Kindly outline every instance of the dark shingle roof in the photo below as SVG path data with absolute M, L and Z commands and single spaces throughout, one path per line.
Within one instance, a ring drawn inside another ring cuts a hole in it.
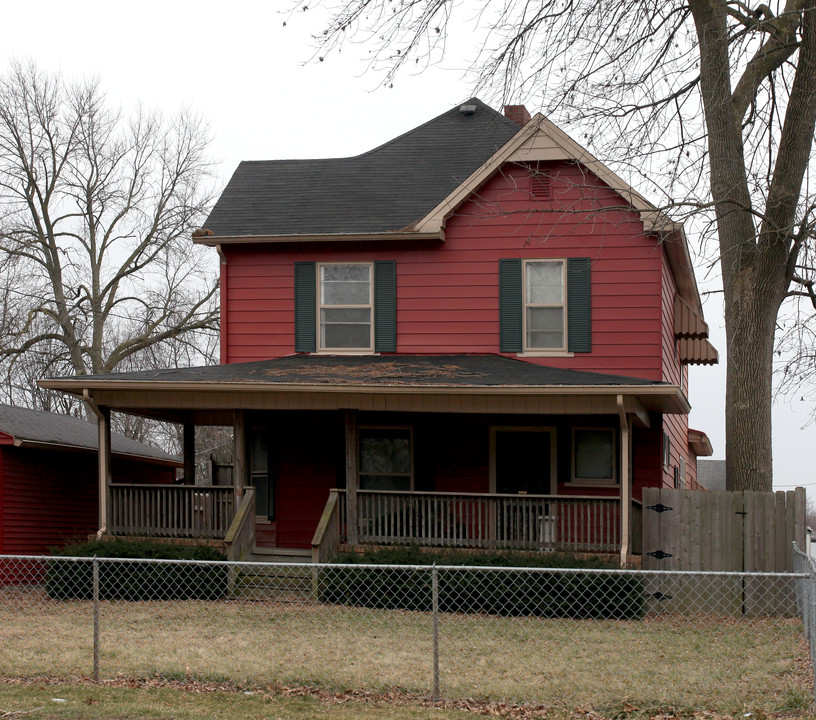
M 0 405 L 0 432 L 13 436 L 15 440 L 42 443 L 70 448 L 96 450 L 98 446 L 97 426 L 80 418 L 6 405 Z M 164 452 L 118 434 L 112 434 L 111 439 L 112 451 L 117 454 L 123 454 L 142 457 L 153 461 L 174 462 L 179 460 Z
M 461 114 L 459 106 L 369 152 L 350 158 L 241 162 L 204 225 L 217 236 L 275 235 L 384 232 L 402 230 L 424 216 L 446 197 L 511 138 L 519 129 L 518 125 L 475 98 L 465 103 L 476 107 L 473 114 Z
M 499 355 L 439 355 L 331 356 L 296 355 L 283 358 L 243 363 L 190 368 L 81 376 L 76 380 L 88 381 L 105 380 L 114 382 L 118 381 L 169 382 L 234 383 L 327 385 L 495 387 L 508 386 L 544 387 L 553 386 L 659 386 L 665 383 L 624 376 L 553 368 Z

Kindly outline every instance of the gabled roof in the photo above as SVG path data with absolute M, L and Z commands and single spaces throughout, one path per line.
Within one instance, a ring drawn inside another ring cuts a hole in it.
M 458 106 L 383 145 L 356 157 L 345 158 L 241 162 L 203 226 L 215 235 L 204 240 L 210 245 L 222 237 L 382 233 L 399 231 L 412 225 L 452 192 L 519 130 L 518 125 L 475 98 L 463 103 L 473 109 L 466 113 Z
M 197 243 L 215 246 L 228 243 L 443 238 L 446 219 L 504 164 L 564 160 L 581 163 L 619 194 L 625 203 L 640 214 L 645 230 L 654 234 L 664 245 L 679 293 L 701 318 L 703 313 L 684 230 L 567 134 L 542 115 L 537 115 L 522 128 L 475 97 L 370 152 L 351 158 L 241 162 L 204 225 L 204 232 L 193 235 Z
M 12 437 L 14 445 L 21 447 L 50 447 L 55 449 L 84 450 L 96 451 L 98 444 L 97 426 L 80 418 L 7 405 L 0 405 L 0 432 Z M 131 456 L 162 464 L 180 465 L 179 460 L 162 451 L 121 435 L 113 433 L 111 437 L 112 452 L 117 455 Z

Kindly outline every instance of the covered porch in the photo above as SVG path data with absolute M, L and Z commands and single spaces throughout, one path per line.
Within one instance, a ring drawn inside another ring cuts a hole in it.
M 232 558 L 248 557 L 256 548 L 301 548 L 322 562 L 342 548 L 413 544 L 436 547 L 613 553 L 624 563 L 639 552 L 640 487 L 660 483 L 659 442 L 662 413 L 688 413 L 686 398 L 677 386 L 637 379 L 552 369 L 498 356 L 433 357 L 297 357 L 227 366 L 42 381 L 44 386 L 80 394 L 97 409 L 100 437 L 100 530 L 108 534 L 206 540 L 223 544 Z M 184 424 L 186 484 L 170 486 L 111 485 L 109 474 L 109 421 L 111 409 Z M 194 484 L 194 433 L 196 425 L 229 425 L 234 435 L 233 484 L 228 486 Z M 653 468 L 635 459 L 656 456 Z

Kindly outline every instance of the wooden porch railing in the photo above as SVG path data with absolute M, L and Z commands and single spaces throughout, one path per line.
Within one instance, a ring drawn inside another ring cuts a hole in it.
M 112 484 L 110 490 L 108 532 L 114 535 L 128 535 L 154 537 L 193 538 L 205 538 L 224 539 L 235 516 L 236 506 L 233 487 L 168 485 Z
M 245 559 L 247 552 L 251 550 L 255 542 L 255 487 L 247 487 L 244 491 L 244 495 L 232 522 L 225 537 L 226 551 L 227 560 L 238 561 Z
M 618 552 L 620 548 L 620 499 L 612 497 L 478 494 L 380 491 L 358 490 L 358 542 L 363 545 L 397 545 L 416 544 L 428 546 L 586 552 Z M 346 542 L 348 537 L 344 525 L 346 506 L 345 490 L 338 490 L 340 542 Z

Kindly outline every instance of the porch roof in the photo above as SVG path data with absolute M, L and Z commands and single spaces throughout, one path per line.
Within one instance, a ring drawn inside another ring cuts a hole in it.
M 645 411 L 686 414 L 691 409 L 681 388 L 667 383 L 624 376 L 553 368 L 499 355 L 400 355 L 368 356 L 296 355 L 288 357 L 245 363 L 40 380 L 40 386 L 79 395 L 90 394 L 98 404 L 155 417 L 167 417 L 181 412 L 236 409 L 333 409 L 410 410 L 440 412 L 602 413 L 615 412 L 617 396 L 622 396 L 632 405 L 632 412 Z

